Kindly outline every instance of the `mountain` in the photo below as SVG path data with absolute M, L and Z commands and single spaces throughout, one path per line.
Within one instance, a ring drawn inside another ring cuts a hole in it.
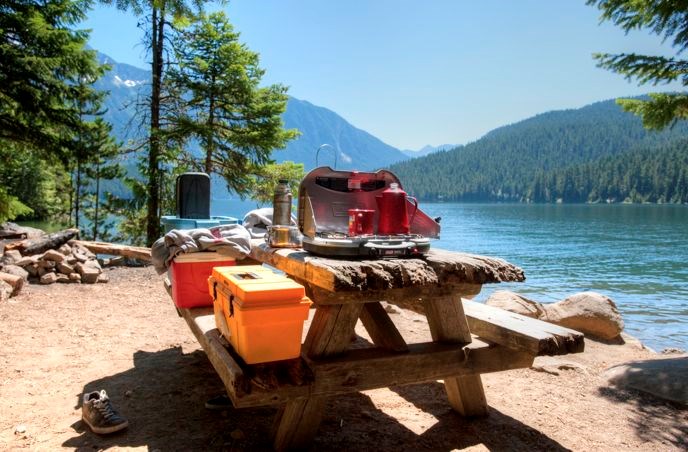
M 438 146 L 427 145 L 418 150 L 402 150 L 403 153 L 408 156 L 413 158 L 422 157 L 438 151 L 445 151 L 457 148 L 461 146 L 456 144 L 443 144 Z
M 423 200 L 440 200 L 494 202 L 574 202 L 608 200 L 590 188 L 598 175 L 573 168 L 594 168 L 596 163 L 606 158 L 619 157 L 619 162 L 624 161 L 624 154 L 641 151 L 651 154 L 661 147 L 672 146 L 678 140 L 688 136 L 688 127 L 684 122 L 662 132 L 652 132 L 644 129 L 639 118 L 622 110 L 612 99 L 576 109 L 548 112 L 492 131 L 476 141 L 454 150 L 433 153 L 427 156 L 395 164 L 390 168 L 403 180 L 405 189 Z M 643 168 L 628 169 L 628 174 L 641 173 Z M 621 178 L 609 178 L 619 184 L 625 183 Z M 605 164 L 608 168 L 611 162 L 606 159 Z M 634 199 L 644 199 L 648 194 Z M 628 200 L 614 197 L 616 201 Z
M 273 158 L 278 162 L 289 160 L 304 164 L 307 170 L 314 168 L 316 163 L 316 151 L 323 144 L 331 145 L 322 148 L 318 157 L 318 165 L 334 166 L 334 150 L 337 150 L 337 169 L 374 170 L 408 158 L 405 154 L 368 133 L 355 127 L 333 111 L 289 96 L 286 112 L 282 116 L 286 128 L 297 128 L 301 134 L 298 138 L 288 143 L 286 149 L 273 151 Z M 108 109 L 105 118 L 113 124 L 114 133 L 122 140 L 135 137 L 137 133 L 137 124 L 132 124 L 138 96 L 145 96 L 151 72 L 132 66 L 116 62 L 106 55 L 98 52 L 99 62 L 111 65 L 111 70 L 95 84 L 98 89 L 110 92 L 105 104 Z

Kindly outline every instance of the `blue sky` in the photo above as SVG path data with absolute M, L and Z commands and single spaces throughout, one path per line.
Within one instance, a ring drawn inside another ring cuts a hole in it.
M 678 89 L 678 86 L 640 87 L 616 74 L 597 68 L 592 58 L 593 52 L 671 54 L 671 47 L 646 31 L 627 34 L 610 24 L 599 24 L 599 10 L 585 5 L 585 0 L 483 0 L 479 1 L 441 0 L 351 0 L 345 1 L 289 0 L 234 0 L 223 6 L 247 46 L 261 54 L 261 66 L 267 70 L 264 82 L 287 84 L 291 95 L 334 110 L 354 125 L 401 149 L 417 149 L 427 144 L 464 143 L 475 140 L 492 129 L 553 109 L 576 108 L 600 100 L 660 90 Z M 147 68 L 147 59 L 136 17 L 109 7 L 97 6 L 82 27 L 92 29 L 90 45 L 120 62 Z

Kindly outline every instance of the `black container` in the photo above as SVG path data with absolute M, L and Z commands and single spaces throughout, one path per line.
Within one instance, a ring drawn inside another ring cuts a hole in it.
M 210 178 L 206 173 L 194 172 L 181 174 L 177 177 L 175 190 L 177 215 L 178 218 L 205 219 L 210 219 Z

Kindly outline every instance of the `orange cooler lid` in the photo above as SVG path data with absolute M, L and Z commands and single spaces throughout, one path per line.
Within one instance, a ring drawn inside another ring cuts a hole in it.
M 226 288 L 236 297 L 245 303 L 292 301 L 300 301 L 305 295 L 305 290 L 303 286 L 284 276 L 275 273 L 261 266 L 240 266 L 236 267 L 214 267 L 213 276 L 217 282 Z

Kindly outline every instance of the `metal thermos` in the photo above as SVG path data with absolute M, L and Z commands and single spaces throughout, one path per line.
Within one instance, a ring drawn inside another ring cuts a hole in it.
M 292 195 L 288 182 L 288 180 L 280 179 L 278 184 L 275 189 L 273 199 L 273 225 L 282 225 L 289 226 L 291 223 L 291 217 Z

